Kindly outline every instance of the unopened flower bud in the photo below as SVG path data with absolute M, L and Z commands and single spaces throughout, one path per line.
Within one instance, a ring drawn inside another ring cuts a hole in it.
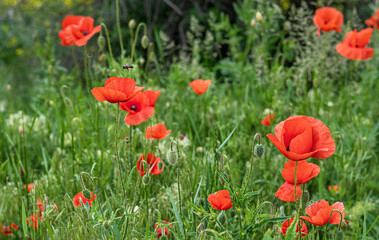
M 128 24 L 128 25 L 130 29 L 134 29 L 136 25 L 136 21 L 133 19 L 131 19 Z
M 348 221 L 344 220 L 343 221 L 341 224 L 341 229 L 342 231 L 346 231 L 348 227 Z
M 218 222 L 223 225 L 225 225 L 227 221 L 227 219 L 226 215 L 224 211 L 221 211 L 221 212 L 217 217 Z
M 18 126 L 20 127 L 18 129 L 19 133 L 23 133 L 24 131 L 22 126 Z
M 262 22 L 263 18 L 261 13 L 258 11 L 256 14 L 256 19 L 258 22 Z
M 169 149 L 167 153 L 167 160 L 171 165 L 175 165 L 178 159 L 178 154 L 176 149 Z
M 48 73 L 52 75 L 54 73 L 54 69 L 52 65 L 49 65 L 48 68 Z
M 90 200 L 91 198 L 91 194 L 89 190 L 85 188 L 86 189 L 83 189 L 82 193 L 83 191 L 83 195 L 85 198 Z
M 151 178 L 150 178 L 149 174 L 145 174 L 142 179 L 142 181 L 144 185 L 148 185 L 150 181 Z
M 205 152 L 203 151 L 205 150 L 201 147 L 197 147 L 196 150 L 196 152 L 201 153 Z
M 252 19 L 250 23 L 251 27 L 254 27 L 256 24 L 256 20 L 254 19 Z
M 263 156 L 265 152 L 264 146 L 262 144 L 258 144 L 254 146 L 254 155 L 259 158 L 263 157 Z
M 105 38 L 101 35 L 100 35 L 97 40 L 97 43 L 100 50 L 104 50 L 103 49 L 105 45 Z
M 149 44 L 149 40 L 147 36 L 145 35 L 144 35 L 141 40 L 141 43 L 142 47 L 146 49 L 147 48 Z

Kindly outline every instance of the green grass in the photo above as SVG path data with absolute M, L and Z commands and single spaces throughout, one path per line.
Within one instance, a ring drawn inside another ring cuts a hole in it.
M 311 202 L 326 198 L 330 203 L 343 201 L 349 226 L 343 234 L 346 239 L 375 239 L 379 232 L 377 217 L 379 212 L 378 187 L 379 94 L 377 45 L 378 33 L 374 32 L 371 45 L 376 51 L 373 58 L 364 62 L 346 60 L 335 52 L 334 46 L 343 39 L 344 33 L 327 33 L 317 39 L 314 28 L 311 24 L 298 25 L 294 19 L 292 35 L 279 31 L 279 23 L 267 21 L 279 10 L 270 5 L 256 4 L 263 11 L 264 21 L 253 28 L 249 24 L 249 10 L 253 5 L 246 2 L 234 5 L 242 22 L 239 26 L 231 24 L 225 16 L 218 14 L 210 31 L 216 39 L 213 45 L 224 44 L 229 46 L 228 56 L 219 61 L 206 58 L 209 50 L 203 38 L 195 38 L 191 43 L 191 52 L 176 56 L 170 64 L 165 64 L 163 53 L 168 47 L 153 38 L 157 50 L 148 66 L 135 63 L 132 71 L 123 70 L 121 66 L 131 61 L 129 49 L 124 56 L 113 50 L 114 60 L 110 56 L 107 46 L 101 51 L 107 56 L 106 61 L 97 61 L 96 37 L 87 43 L 94 56 L 88 59 L 90 67 L 87 77 L 80 56 L 84 54 L 84 48 L 75 48 L 78 64 L 71 68 L 60 63 L 54 56 L 56 49 L 62 50 L 57 35 L 59 28 L 34 52 L 41 58 L 38 70 L 31 73 L 32 82 L 21 84 L 8 75 L 6 65 L 0 65 L 0 102 L 6 106 L 0 112 L 0 224 L 9 225 L 12 221 L 21 227 L 15 232 L 15 238 L 50 239 L 155 239 L 154 224 L 162 219 L 173 224 L 171 239 L 285 239 L 278 231 L 283 221 L 294 216 L 295 204 L 280 201 L 274 195 L 283 182 L 281 171 L 286 160 L 264 135 L 272 132 L 276 124 L 294 115 L 306 115 L 319 119 L 329 128 L 336 144 L 336 151 L 330 158 L 309 160 L 321 167 L 320 175 L 307 184 Z M 161 90 L 153 118 L 134 127 L 126 126 L 123 119 L 127 112 L 121 112 L 118 135 L 115 139 L 117 104 L 97 102 L 89 92 L 89 88 L 102 86 L 109 76 L 130 77 L 146 89 Z M 152 175 L 149 184 L 145 185 L 135 167 L 139 156 L 150 151 L 165 161 L 165 169 L 159 176 Z M 235 206 L 226 212 L 227 224 L 220 226 L 217 221 L 218 212 L 207 203 L 207 195 L 223 189 L 230 189 Z M 262 143 L 265 148 L 264 157 L 254 159 L 254 166 L 244 195 L 243 186 L 253 150 L 252 139 L 257 132 L 262 133 Z M 44 219 L 35 230 L 25 219 L 37 211 L 37 198 L 48 199 L 50 204 L 58 204 L 58 213 L 51 208 L 45 211 Z M 145 137 L 145 127 L 163 122 L 172 132 L 166 139 L 149 141 Z M 92 207 L 73 207 L 72 197 L 86 187 L 98 195 Z M 307 224 L 309 232 L 308 239 L 334 239 L 338 226 L 330 225 L 327 230 Z M 197 96 L 187 83 L 197 78 L 211 79 L 212 83 L 205 95 Z M 179 145 L 179 165 L 170 165 L 165 159 L 172 140 Z M 267 107 L 276 114 L 274 126 L 267 127 L 260 124 Z M 311 16 L 304 7 L 297 13 L 311 23 Z M 35 189 L 29 193 L 21 186 L 34 182 Z M 297 30 L 310 45 L 300 45 L 302 39 L 294 37 Z M 327 186 L 339 184 L 339 191 L 335 193 L 328 191 Z M 65 47 L 66 57 L 74 61 L 71 47 Z M 137 58 L 147 58 L 147 49 L 137 52 Z M 124 47 L 128 50 L 132 45 L 125 36 Z M 116 140 L 121 164 L 120 168 L 116 156 Z M 251 42 L 247 47 L 237 41 Z M 178 186 L 178 173 L 180 177 L 180 192 Z M 343 31 L 349 31 L 348 22 Z M 129 31 L 125 26 L 121 26 L 124 32 Z M 118 39 L 116 32 L 111 39 Z M 8 83 L 13 88 L 7 91 Z M 21 167 L 26 174 L 20 174 Z M 180 140 L 184 134 L 186 141 Z M 291 55 L 297 56 L 290 61 Z

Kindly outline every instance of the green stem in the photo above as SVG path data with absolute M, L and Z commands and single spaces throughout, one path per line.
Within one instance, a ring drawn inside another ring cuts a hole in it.
M 135 50 L 136 43 L 138 38 L 139 31 L 141 27 L 141 25 L 144 29 L 144 35 L 146 35 L 147 29 L 146 24 L 144 23 L 139 23 L 137 27 L 136 32 L 133 43 L 132 47 L 131 58 L 131 63 L 133 63 L 133 61 Z
M 88 81 L 88 73 L 87 58 L 87 47 L 85 44 L 84 50 L 85 48 L 84 53 L 84 64 L 85 70 L 85 74 L 84 78 L 85 76 L 86 87 L 90 93 L 90 91 Z
M 123 46 L 121 30 L 119 16 L 119 0 L 116 0 L 116 17 L 118 33 L 119 37 L 121 53 L 121 59 L 123 58 L 124 50 Z
M 296 161 L 295 168 L 295 181 L 294 183 L 295 189 L 294 193 L 295 191 L 295 202 L 296 214 L 298 215 L 299 213 L 297 201 L 297 171 L 298 161 Z
M 130 170 L 132 170 L 133 166 L 133 156 L 132 147 L 133 131 L 133 126 L 130 126 L 129 146 L 129 153 L 130 157 L 129 155 L 130 166 Z
M 123 177 L 123 170 L 119 155 L 118 148 L 118 131 L 119 125 L 120 111 L 119 104 L 118 102 L 116 113 L 116 119 L 115 136 L 115 147 L 116 157 L 119 167 L 119 171 L 121 179 L 122 188 L 124 199 L 125 201 L 126 197 L 126 193 L 125 186 L 126 184 Z
M 108 30 L 105 24 L 103 23 L 101 23 L 101 24 L 104 29 L 107 39 L 108 50 L 112 61 L 111 65 L 112 63 L 113 65 L 113 59 L 114 61 L 113 57 L 112 50 L 111 46 L 110 41 Z
M 260 139 L 259 140 L 259 144 L 261 141 L 261 134 L 257 132 L 253 138 L 252 145 L 252 150 L 250 164 L 250 170 L 249 168 L 248 173 L 245 179 L 245 182 L 243 188 L 242 194 L 244 194 L 246 190 L 248 183 L 250 180 L 250 176 L 253 168 L 254 156 L 254 149 L 256 138 Z

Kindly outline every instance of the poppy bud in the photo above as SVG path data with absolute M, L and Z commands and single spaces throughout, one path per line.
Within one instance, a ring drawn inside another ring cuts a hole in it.
M 341 229 L 342 231 L 346 231 L 348 227 L 348 222 L 344 220 L 343 221 L 341 224 Z
M 264 146 L 262 144 L 258 144 L 254 146 L 254 155 L 259 158 L 263 157 L 263 156 L 265 152 Z
M 24 131 L 22 126 L 19 126 L 19 130 L 18 128 L 19 133 L 23 133 Z
M 263 18 L 261 13 L 258 11 L 256 14 L 256 20 L 260 22 L 262 22 Z
M 197 147 L 196 150 L 196 152 L 201 153 L 205 152 L 204 151 L 202 147 Z
M 256 24 L 256 20 L 254 19 L 252 19 L 250 23 L 251 27 L 254 27 Z
M 150 177 L 149 174 L 147 174 L 143 176 L 142 181 L 144 185 L 148 185 L 150 181 Z
M 164 163 L 161 161 L 159 161 L 158 164 L 158 169 L 162 169 L 164 167 Z
M 83 196 L 87 199 L 92 199 L 91 194 L 91 192 L 87 189 L 85 189 L 87 188 L 83 189 L 82 193 L 83 191 Z
M 221 212 L 217 217 L 218 222 L 223 225 L 225 225 L 227 221 L 227 219 L 226 215 L 224 211 L 221 211 Z
M 103 49 L 105 45 L 105 38 L 101 35 L 100 35 L 97 40 L 97 43 L 100 50 L 104 50 Z
M 171 165 L 175 165 L 178 159 L 178 154 L 176 150 L 177 149 L 169 149 L 167 153 L 167 160 Z
M 24 173 L 24 169 L 22 167 L 20 170 L 20 174 L 23 175 Z
M 139 61 L 140 64 L 143 65 L 145 61 L 145 59 L 144 58 L 140 58 Z
M 52 75 L 54 73 L 54 69 L 52 65 L 49 65 L 48 68 L 48 73 Z
M 155 209 L 153 215 L 155 220 L 160 221 L 161 219 L 161 214 L 159 210 L 157 209 Z
M 128 25 L 130 29 L 134 29 L 136 25 L 136 21 L 133 19 L 131 19 L 128 24 Z
M 343 231 L 337 231 L 335 234 L 335 238 L 333 239 L 338 240 L 343 240 L 344 239 L 344 235 Z
M 87 55 L 88 58 L 92 58 L 93 57 L 93 53 L 92 52 L 88 52 Z
M 141 43 L 142 47 L 146 49 L 147 48 L 149 44 L 149 40 L 147 36 L 145 35 L 144 35 L 141 40 Z

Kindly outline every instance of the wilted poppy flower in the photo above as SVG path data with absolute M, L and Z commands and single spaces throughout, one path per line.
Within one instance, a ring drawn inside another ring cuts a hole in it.
M 170 134 L 171 130 L 167 130 L 165 125 L 163 124 L 158 124 L 156 125 L 151 127 L 147 127 L 145 135 L 147 139 L 152 139 L 150 138 L 159 139 L 163 139 L 167 137 Z
M 306 159 L 311 157 L 321 159 L 330 157 L 335 152 L 335 143 L 328 128 L 321 121 L 311 117 L 303 116 L 293 116 L 284 121 L 280 122 L 275 128 L 275 136 L 271 134 L 266 135 L 284 156 L 291 160 L 297 161 Z
M 306 214 L 310 216 L 302 216 L 301 218 L 306 221 L 310 222 L 311 224 L 320 226 L 326 224 L 326 223 L 335 224 L 339 224 L 341 220 L 341 214 L 336 211 L 332 212 L 333 210 L 337 210 L 342 213 L 342 217 L 343 219 L 345 215 L 345 211 L 344 206 L 342 202 L 337 202 L 330 206 L 328 202 L 327 201 L 323 199 L 314 203 L 308 207 L 306 209 Z
M 343 23 L 344 17 L 342 13 L 336 9 L 331 7 L 324 7 L 317 9 L 315 15 L 313 19 L 314 24 L 318 27 L 317 34 L 318 35 L 320 35 L 320 31 L 328 32 L 333 30 L 338 32 L 342 32 L 341 26 Z
M 91 92 L 96 99 L 97 100 L 102 102 L 107 101 L 111 103 L 123 102 L 127 101 L 142 91 L 144 87 L 136 87 L 136 84 L 134 80 L 130 78 L 125 78 L 111 77 L 106 80 L 104 87 L 97 87 L 92 89 Z
M 221 190 L 213 194 L 210 194 L 207 199 L 208 201 L 214 209 L 219 210 L 225 210 L 230 209 L 233 205 L 233 203 L 231 201 L 231 197 L 228 190 Z
M 300 219 L 297 225 L 296 231 L 298 234 L 299 230 L 299 226 L 301 223 L 301 237 L 303 237 L 307 235 L 308 234 L 308 230 L 306 225 L 305 222 Z M 290 227 L 294 220 L 294 218 L 291 218 L 282 223 L 282 225 L 281 229 L 284 236 L 286 236 L 287 229 Z
M 125 116 L 124 120 L 127 125 L 137 125 L 153 116 L 155 109 L 154 109 L 156 101 L 161 92 L 160 90 L 156 92 L 151 90 L 147 90 L 135 96 L 126 102 L 120 103 L 120 109 L 130 113 Z
M 334 192 L 338 191 L 338 185 L 329 185 L 328 188 L 329 191 Z
M 34 184 L 31 183 L 29 184 L 26 186 L 27 185 L 23 185 L 23 188 L 26 188 L 27 186 L 27 191 L 29 192 L 34 188 Z
M 271 126 L 272 121 L 273 122 L 275 116 L 274 114 L 271 114 L 267 115 L 263 120 L 262 119 L 260 123 L 265 126 Z
M 30 216 L 30 217 L 26 219 L 28 224 L 32 224 L 33 228 L 36 229 L 38 228 L 38 221 L 42 221 L 42 218 L 39 218 L 38 214 L 32 214 L 32 216 Z
M 154 228 L 157 234 L 158 239 L 159 238 L 163 236 L 161 235 L 165 235 L 166 237 L 170 236 L 170 232 L 168 228 L 166 227 L 162 227 L 165 226 L 163 223 L 158 223 L 158 222 L 156 223 Z M 173 228 L 173 225 L 168 222 L 164 220 L 161 221 L 164 222 L 167 226 L 168 224 L 170 228 Z
M 276 197 L 283 201 L 288 202 L 294 202 L 295 200 L 295 185 L 287 182 L 285 182 L 277 191 L 275 194 Z M 301 197 L 302 193 L 301 187 L 298 184 L 296 187 L 296 199 L 298 199 Z
M 80 16 L 75 16 L 71 15 L 64 18 L 62 22 L 62 29 L 59 33 L 59 37 L 61 41 L 62 46 L 70 46 L 74 45 L 78 46 L 82 46 L 86 45 L 88 40 L 95 34 L 101 31 L 101 25 L 94 27 L 94 19 L 90 17 Z
M 379 30 L 379 10 L 378 8 L 375 12 L 375 15 L 374 16 L 369 18 L 370 19 L 365 20 L 365 24 L 369 26 L 371 26 Z
M 365 46 L 369 44 L 371 36 L 373 32 L 373 28 L 367 28 L 357 32 L 356 28 L 354 31 L 350 31 L 347 33 L 345 38 L 342 43 L 338 44 L 337 43 L 336 49 L 339 54 L 348 59 L 357 60 L 365 60 L 370 58 L 373 57 L 374 49 Z
M 137 171 L 139 171 L 141 176 L 142 176 L 145 174 L 145 170 L 149 171 L 151 174 L 158 175 L 164 170 L 164 162 L 158 157 L 157 157 L 151 153 L 148 153 L 147 155 L 147 159 L 145 159 L 145 155 L 141 155 L 139 160 L 137 163 Z M 144 160 L 145 160 L 149 166 L 148 165 L 146 170 L 144 164 L 145 163 L 140 163 Z
M 196 79 L 198 80 L 194 80 L 191 82 L 189 84 L 198 96 L 199 95 L 204 94 L 207 90 L 211 83 L 211 80 L 207 79 L 209 80 Z
M 91 199 L 88 199 L 84 197 L 83 192 L 83 191 L 80 192 L 74 196 L 73 201 L 73 205 L 74 203 L 75 207 L 78 207 L 80 205 L 82 205 L 82 201 L 86 206 L 87 202 L 90 207 L 92 203 L 96 198 L 97 197 L 96 194 L 94 196 L 93 192 L 88 190 L 89 191 L 91 195 Z

